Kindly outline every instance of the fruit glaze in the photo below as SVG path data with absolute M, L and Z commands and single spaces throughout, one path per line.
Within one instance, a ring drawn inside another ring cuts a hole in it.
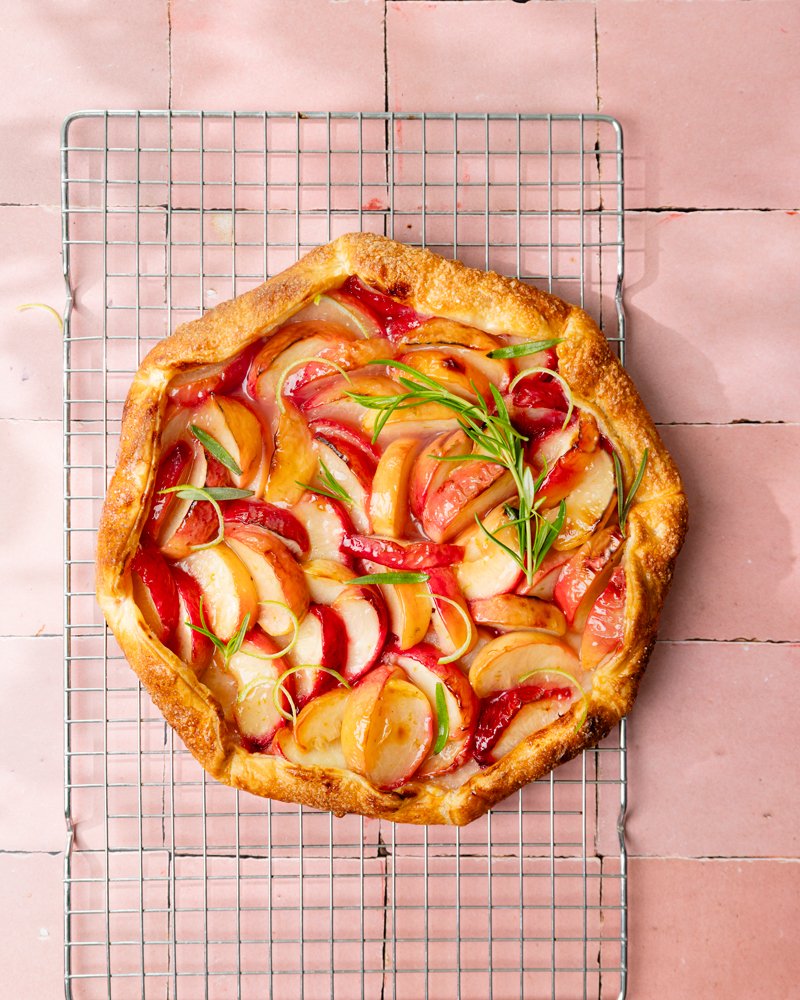
M 196 672 L 249 752 L 278 755 L 297 764 L 351 769 L 384 791 L 423 779 L 453 788 L 568 712 L 581 728 L 596 666 L 622 646 L 626 578 L 621 567 L 626 511 L 617 459 L 589 409 L 574 405 L 569 387 L 558 372 L 554 341 L 522 342 L 419 313 L 351 277 L 339 289 L 318 297 L 270 336 L 226 363 L 184 373 L 172 382 L 154 498 L 132 568 L 135 600 L 154 634 Z

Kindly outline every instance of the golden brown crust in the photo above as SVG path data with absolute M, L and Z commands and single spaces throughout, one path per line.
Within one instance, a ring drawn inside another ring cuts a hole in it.
M 125 409 L 117 468 L 110 485 L 98 533 L 97 598 L 128 660 L 166 718 L 204 768 L 218 780 L 259 794 L 342 813 L 351 812 L 411 823 L 467 823 L 518 788 L 598 742 L 631 707 L 655 639 L 658 619 L 686 529 L 687 506 L 677 471 L 631 381 L 593 321 L 583 311 L 530 286 L 373 235 L 349 234 L 311 252 L 287 271 L 181 327 L 149 353 L 135 377 Z M 573 389 L 576 403 L 593 411 L 623 460 L 628 487 L 645 446 L 651 455 L 628 520 L 628 539 L 623 558 L 627 584 L 624 648 L 596 671 L 586 723 L 575 732 L 575 708 L 549 727 L 532 735 L 502 759 L 453 790 L 434 783 L 411 783 L 394 792 L 379 792 L 353 772 L 301 767 L 271 756 L 246 752 L 237 742 L 210 693 L 189 668 L 154 638 L 133 600 L 129 567 L 153 488 L 169 382 L 175 374 L 193 366 L 223 361 L 269 333 L 316 295 L 340 283 L 352 273 L 423 312 L 494 333 L 536 338 L 559 336 L 565 339 L 557 348 L 560 370 Z

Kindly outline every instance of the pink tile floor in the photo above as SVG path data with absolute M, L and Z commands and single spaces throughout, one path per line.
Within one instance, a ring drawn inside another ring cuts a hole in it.
M 2 354 L 0 437 L 7 485 L 2 495 L 3 521 L 12 528 L 1 551 L 4 770 L 0 830 L 3 981 L 24 984 L 16 995 L 45 1000 L 62 994 L 62 961 L 61 616 L 60 341 L 52 319 L 40 311 L 16 312 L 22 301 L 63 302 L 59 249 L 58 127 L 65 114 L 85 107 L 578 111 L 613 113 L 624 123 L 627 153 L 629 365 L 684 472 L 692 508 L 691 530 L 655 652 L 630 729 L 630 996 L 635 1000 L 784 1000 L 797 995 L 800 874 L 800 801 L 797 796 L 800 549 L 798 522 L 800 431 L 797 276 L 800 224 L 797 164 L 800 153 L 800 2 L 516 2 L 502 0 L 422 2 L 417 0 L 247 0 L 232 13 L 211 0 L 147 0 L 132 6 L 85 0 L 56 5 L 12 4 L 3 9 L 0 179 Z

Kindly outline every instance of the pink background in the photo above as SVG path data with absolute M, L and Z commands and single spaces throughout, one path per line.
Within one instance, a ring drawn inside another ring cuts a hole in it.
M 0 772 L 1 969 L 25 996 L 46 998 L 62 994 L 62 870 L 65 839 L 62 790 L 61 345 L 55 324 L 43 311 L 16 312 L 19 302 L 38 301 L 61 307 L 58 129 L 65 114 L 83 108 L 578 111 L 614 114 L 626 129 L 628 365 L 682 470 L 691 501 L 691 528 L 649 672 L 630 726 L 630 990 L 633 1000 L 715 997 L 774 1000 L 797 995 L 800 916 L 800 806 L 797 795 L 800 550 L 800 400 L 797 291 L 800 254 L 800 5 L 796 2 L 511 2 L 507 0 L 244 0 L 233 7 L 210 0 L 140 0 L 135 4 L 39 1 L 7 6 L 0 38 L 4 85 L 0 99 L 0 294 L 3 386 L 0 395 L 0 444 L 4 467 L 1 625 L 3 767 Z

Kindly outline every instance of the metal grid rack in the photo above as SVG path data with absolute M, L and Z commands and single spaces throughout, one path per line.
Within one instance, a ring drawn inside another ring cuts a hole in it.
M 185 320 L 276 273 L 314 245 L 351 230 L 375 231 L 542 285 L 592 311 L 622 354 L 623 187 L 621 130 L 613 119 L 596 115 L 316 114 L 89 111 L 69 117 L 62 134 L 63 250 L 69 301 L 65 327 L 65 807 L 69 837 L 65 871 L 65 984 L 68 997 L 357 998 L 607 998 L 624 996 L 626 986 L 625 725 L 602 745 L 529 787 L 463 830 L 399 826 L 260 800 L 207 779 L 142 692 L 105 626 L 93 598 L 93 543 L 100 505 L 113 465 L 123 402 L 132 373 L 151 345 Z

